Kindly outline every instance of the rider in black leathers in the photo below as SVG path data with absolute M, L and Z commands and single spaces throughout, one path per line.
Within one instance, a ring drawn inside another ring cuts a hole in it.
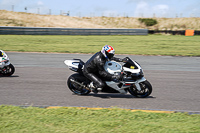
M 105 86 L 105 83 L 100 79 L 103 78 L 107 80 L 109 80 L 118 81 L 121 77 L 121 75 L 113 75 L 104 70 L 104 66 L 106 62 L 106 61 L 110 60 L 114 60 L 118 62 L 126 62 L 127 58 L 122 59 L 113 57 L 115 52 L 114 48 L 112 46 L 106 45 L 102 48 L 102 50 L 93 55 L 84 65 L 83 74 L 94 83 L 93 87 L 94 87 L 92 91 L 97 93 L 97 89 L 100 90 Z
M 3 57 L 3 53 L 1 49 L 0 52 L 0 57 Z

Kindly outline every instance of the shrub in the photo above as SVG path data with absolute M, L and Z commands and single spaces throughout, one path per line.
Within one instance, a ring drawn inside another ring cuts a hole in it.
M 147 26 L 152 26 L 157 24 L 158 23 L 157 20 L 150 18 L 139 18 L 138 20 L 142 23 L 143 23 Z

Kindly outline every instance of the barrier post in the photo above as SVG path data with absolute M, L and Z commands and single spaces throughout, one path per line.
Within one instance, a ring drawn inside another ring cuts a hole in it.
M 185 30 L 185 36 L 194 36 L 194 30 Z

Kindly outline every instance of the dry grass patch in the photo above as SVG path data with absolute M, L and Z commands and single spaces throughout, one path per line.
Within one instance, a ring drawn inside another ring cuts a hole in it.
M 13 26 L 34 27 L 54 27 L 75 28 L 147 28 L 153 30 L 182 30 L 189 29 L 200 30 L 200 18 L 155 18 L 158 22 L 159 23 L 153 26 L 147 27 L 142 23 L 138 21 L 139 18 L 129 17 L 80 17 L 82 18 L 76 17 L 67 16 L 55 15 L 42 15 L 29 13 L 19 12 L 14 12 L 10 11 L 0 10 L 0 26 Z

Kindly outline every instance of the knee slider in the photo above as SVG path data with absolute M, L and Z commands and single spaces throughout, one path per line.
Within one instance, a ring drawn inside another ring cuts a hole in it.
M 105 84 L 106 83 L 103 82 L 99 83 L 98 88 L 104 88 Z

